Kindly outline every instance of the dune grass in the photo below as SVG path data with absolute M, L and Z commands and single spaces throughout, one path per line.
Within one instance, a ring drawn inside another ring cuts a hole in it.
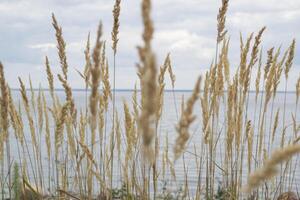
M 30 87 L 19 77 L 21 102 L 12 97 L 10 88 L 5 80 L 4 67 L 0 62 L 1 115 L 0 154 L 1 167 L 0 184 L 2 199 L 178 199 L 274 199 L 282 193 L 294 189 L 296 172 L 299 164 L 299 136 L 300 126 L 297 120 L 298 104 L 300 92 L 300 76 L 295 87 L 295 111 L 287 114 L 287 93 L 289 73 L 293 63 L 296 43 L 294 39 L 287 49 L 272 47 L 267 50 L 265 59 L 261 44 L 266 27 L 262 27 L 257 33 L 251 33 L 246 39 L 240 38 L 240 60 L 237 67 L 231 66 L 228 54 L 230 43 L 225 24 L 229 1 L 223 0 L 217 18 L 215 58 L 207 72 L 199 76 L 191 96 L 179 103 L 175 97 L 176 84 L 171 62 L 171 54 L 167 53 L 164 63 L 159 67 L 152 44 L 154 29 L 151 13 L 151 0 L 143 0 L 141 5 L 143 28 L 143 44 L 138 47 L 139 61 L 137 65 L 140 92 L 135 85 L 131 102 L 123 102 L 124 110 L 116 110 L 116 80 L 118 52 L 119 30 L 122 4 L 121 0 L 116 0 L 113 10 L 112 49 L 107 49 L 102 34 L 102 23 L 99 24 L 93 49 L 88 34 L 85 52 L 85 66 L 79 74 L 85 84 L 85 108 L 77 108 L 72 89 L 68 79 L 69 68 L 63 31 L 53 13 L 52 18 L 56 34 L 58 55 L 60 60 L 61 72 L 57 77 L 65 92 L 65 100 L 60 100 L 54 86 L 55 76 L 52 72 L 48 57 L 45 58 L 45 68 L 49 85 L 48 91 L 42 90 L 34 90 L 30 80 Z M 165 79 L 168 73 L 170 77 L 174 106 L 178 120 L 173 122 L 175 128 L 169 132 L 176 132 L 176 138 L 169 138 L 167 134 L 160 132 L 160 127 L 164 111 Z M 274 106 L 278 92 L 277 88 L 280 82 L 285 83 L 283 109 Z M 192 163 L 196 166 L 197 181 L 194 187 L 190 187 L 188 165 Z M 193 153 L 187 150 L 193 134 L 198 134 L 202 139 L 196 142 Z M 113 68 L 109 68 L 106 54 L 109 50 L 113 51 Z M 254 111 L 249 112 L 250 98 L 250 94 L 255 96 Z M 183 174 L 177 174 L 176 167 L 180 161 L 183 165 Z M 173 191 L 165 184 L 158 184 L 168 179 L 173 183 Z M 198 132 L 191 132 L 190 127 L 194 123 L 199 125 Z M 16 159 L 12 159 L 12 147 L 17 149 Z M 185 154 L 192 154 L 194 159 L 186 160 Z M 108 80 L 112 69 L 113 83 Z M 198 104 L 201 112 L 196 112 L 194 108 Z M 180 188 L 177 178 L 184 180 Z M 49 91 L 50 102 L 45 97 Z M 246 182 L 243 175 L 250 176 Z M 41 154 L 46 151 L 46 160 Z M 254 88 L 250 86 L 255 81 Z M 221 177 L 221 183 L 216 180 Z M 181 109 L 176 107 L 181 104 Z

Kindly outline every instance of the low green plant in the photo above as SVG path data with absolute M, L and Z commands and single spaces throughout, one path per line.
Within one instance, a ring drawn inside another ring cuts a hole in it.
M 111 194 L 112 194 L 112 198 L 115 199 L 130 200 L 131 200 L 135 199 L 133 194 L 130 193 L 126 184 L 124 183 L 123 183 L 121 188 L 116 188 L 112 189 Z
M 21 189 L 21 184 L 19 172 L 19 166 L 16 162 L 14 165 L 13 178 L 13 196 L 15 200 L 20 200 L 21 198 L 20 199 Z

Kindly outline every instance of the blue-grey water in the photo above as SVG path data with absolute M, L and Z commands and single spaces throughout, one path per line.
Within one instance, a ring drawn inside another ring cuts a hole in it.
M 185 163 L 185 169 L 181 158 L 174 163 L 176 175 L 176 181 L 173 180 L 168 169 L 164 180 L 160 179 L 160 187 L 165 182 L 170 189 L 178 188 L 185 184 L 184 170 L 186 170 L 189 189 L 192 196 L 195 192 L 199 174 L 198 170 L 199 164 L 199 155 L 201 155 L 201 147 L 203 135 L 202 128 L 202 117 L 200 101 L 197 101 L 193 112 L 196 118 L 189 130 L 191 135 L 188 144 L 184 157 Z M 169 155 L 172 161 L 173 154 L 172 149 L 177 135 L 175 127 L 180 116 L 182 99 L 187 99 L 191 93 L 190 91 L 177 91 L 174 94 L 170 91 L 166 91 L 164 99 L 164 105 L 161 120 L 158 127 L 160 152 L 160 158 L 158 162 L 159 173 L 162 173 L 161 168 L 162 164 L 161 157 L 165 147 L 165 140 L 168 135 L 169 142 Z M 132 91 L 116 91 L 116 108 L 120 120 L 122 137 L 125 137 L 125 130 L 123 122 L 124 118 L 123 109 L 123 102 L 126 101 L 132 112 Z M 287 93 L 286 100 L 286 125 L 289 125 L 286 131 L 286 137 L 285 142 L 288 143 L 293 135 L 293 130 L 291 125 L 292 121 L 292 116 L 296 114 L 295 93 Z M 284 109 L 284 93 L 279 92 L 276 96 L 273 107 L 273 122 L 277 109 L 280 109 L 280 114 L 279 123 L 275 138 L 274 148 L 280 147 L 280 143 L 283 124 L 282 113 Z M 251 120 L 253 125 L 255 125 L 254 136 L 254 150 L 257 133 L 257 124 L 259 116 L 259 109 L 260 99 L 262 94 L 259 95 L 258 101 L 256 109 L 257 113 L 254 116 L 255 106 L 255 93 L 250 93 L 247 114 L 247 118 Z M 85 110 L 86 106 L 86 95 L 85 91 L 78 91 L 74 90 L 73 94 L 77 110 Z M 224 133 L 221 133 L 219 142 L 216 148 L 217 155 L 215 162 L 221 166 L 224 161 Z M 43 164 L 44 165 L 43 172 L 46 180 L 48 177 L 48 164 L 46 155 L 45 132 L 43 128 L 43 132 L 39 133 L 41 137 Z M 10 142 L 12 154 L 10 160 L 16 162 L 19 160 L 18 149 L 13 132 L 14 131 L 10 131 Z M 24 110 L 22 109 L 24 125 L 25 138 L 30 146 L 31 140 L 29 128 Z M 219 130 L 224 131 L 224 107 L 221 106 L 218 124 Z M 121 182 L 118 169 L 114 169 L 114 183 L 115 187 L 121 186 Z M 268 133 L 270 121 L 272 100 L 269 104 L 269 109 L 266 115 L 266 129 Z M 19 91 L 15 90 L 12 93 L 16 105 L 22 102 Z M 247 178 L 247 152 L 245 152 L 244 161 L 244 166 L 243 181 L 245 182 Z M 107 127 L 108 133 L 110 132 L 112 114 L 110 105 L 108 114 Z M 222 181 L 222 171 L 216 168 L 216 182 Z M 300 184 L 300 167 L 296 169 L 295 183 Z M 57 91 L 56 93 L 63 104 L 65 96 L 64 91 Z M 51 105 L 51 99 L 48 91 L 45 91 L 45 96 L 49 106 Z M 54 141 L 54 124 L 52 120 L 50 126 L 52 135 L 51 140 Z M 295 120 L 299 125 L 300 117 L 298 113 Z M 33 182 L 32 174 L 29 174 L 29 179 Z M 110 135 L 106 133 L 106 140 L 108 141 Z M 226 93 L 223 102 L 227 102 Z M 38 91 L 35 91 L 35 98 L 38 94 Z M 293 161 L 299 160 L 299 158 L 294 158 Z M 30 96 L 30 90 L 26 94 Z M 48 117 L 52 118 L 50 112 Z M 205 177 L 202 177 L 203 184 Z M 205 174 L 204 170 L 201 174 Z M 28 164 L 28 158 L 26 158 Z M 196 152 L 197 156 L 194 155 Z

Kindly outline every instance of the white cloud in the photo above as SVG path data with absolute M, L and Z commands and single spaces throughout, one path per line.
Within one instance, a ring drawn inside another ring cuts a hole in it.
M 36 44 L 30 45 L 28 47 L 32 49 L 39 49 L 44 52 L 48 52 L 50 50 L 48 49 L 55 48 L 56 46 L 56 44 L 52 43 L 44 43 L 40 44 Z
M 200 63 L 205 64 L 208 59 L 209 63 L 212 57 L 214 49 L 215 42 L 209 38 L 199 34 L 193 33 L 187 30 L 178 29 L 176 30 L 167 30 L 157 31 L 154 38 L 154 43 L 158 54 L 165 56 L 167 52 L 171 52 L 172 58 L 175 64 L 178 64 L 180 68 L 193 68 L 197 67 Z
M 82 87 L 74 68 L 81 68 L 84 63 L 83 53 L 88 32 L 90 31 L 93 39 L 95 37 L 96 29 L 100 19 L 103 21 L 105 33 L 104 37 L 107 41 L 107 54 L 112 58 L 110 33 L 112 25 L 112 8 L 115 1 L 109 0 L 68 0 L 64 1 L 58 0 L 0 0 L 0 35 L 0 51 L 1 59 L 7 67 L 6 72 L 7 78 L 12 87 L 18 87 L 18 83 L 14 80 L 16 76 L 27 77 L 28 73 L 33 73 L 34 81 L 43 83 L 47 79 L 43 76 L 34 76 L 43 70 L 44 56 L 48 55 L 55 74 L 60 72 L 59 64 L 56 49 L 55 34 L 51 24 L 51 13 L 55 12 L 58 22 L 63 26 L 63 34 L 67 44 L 67 52 L 70 69 L 70 81 L 73 87 Z M 158 65 L 162 63 L 166 54 L 170 51 L 174 70 L 177 74 L 177 88 L 192 88 L 194 84 L 193 80 L 202 72 L 209 67 L 214 55 L 215 47 L 216 23 L 216 15 L 221 1 L 201 0 L 153 0 L 153 11 L 152 15 L 155 21 L 154 49 L 156 53 Z M 239 36 L 240 30 L 244 37 L 251 32 L 256 32 L 265 24 L 268 28 L 263 37 L 263 46 L 265 50 L 273 46 L 277 47 L 281 45 L 286 48 L 294 37 L 298 37 L 300 30 L 298 19 L 300 18 L 300 0 L 234 0 L 229 2 L 229 7 L 226 26 L 231 39 L 230 53 L 232 68 L 235 68 L 239 57 Z M 118 71 L 117 75 L 118 81 L 117 86 L 121 88 L 132 87 L 136 80 L 135 65 L 138 60 L 136 46 L 141 44 L 141 34 L 140 1 L 134 0 L 122 1 L 119 49 L 117 56 Z M 300 58 L 296 55 L 294 68 L 290 83 L 294 82 L 300 72 Z M 296 53 L 300 53 L 298 43 Z

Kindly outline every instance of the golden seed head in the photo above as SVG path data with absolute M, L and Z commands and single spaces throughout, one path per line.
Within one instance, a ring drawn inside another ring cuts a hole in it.
M 222 5 L 219 9 L 219 12 L 217 18 L 218 23 L 217 28 L 218 33 L 217 36 L 217 41 L 218 43 L 222 41 L 224 38 L 227 32 L 227 30 L 225 30 L 226 14 L 228 7 L 229 0 L 222 0 Z
M 289 51 L 287 59 L 285 63 L 285 76 L 287 80 L 288 78 L 288 74 L 290 70 L 293 63 L 294 56 L 295 52 L 295 47 L 296 41 L 295 38 L 292 42 L 292 43 L 289 48 Z
M 195 103 L 199 97 L 200 89 L 201 78 L 200 76 L 197 80 L 196 84 L 191 97 L 189 98 L 183 111 L 180 119 L 176 128 L 176 129 L 178 133 L 175 144 L 173 148 L 174 156 L 174 161 L 176 161 L 184 151 L 185 147 L 190 135 L 188 130 L 190 125 L 195 119 L 196 118 L 193 114 L 193 108 Z
M 115 55 L 117 51 L 117 44 L 119 39 L 118 38 L 119 29 L 120 21 L 119 23 L 120 8 L 121 0 L 116 0 L 115 3 L 113 11 L 113 15 L 114 19 L 113 29 L 111 35 L 112 35 L 112 39 L 113 43 L 112 48 L 114 52 Z
M 297 104 L 299 99 L 300 93 L 300 77 L 299 75 L 296 85 L 296 102 Z
M 1 124 L 3 133 L 3 137 L 1 142 L 5 142 L 8 137 L 8 129 L 9 125 L 8 114 L 9 97 L 8 88 L 5 78 L 4 73 L 4 68 L 1 62 L 0 63 L 0 80 L 1 98 Z
M 153 157 L 154 153 L 152 147 L 152 141 L 154 137 L 154 131 L 155 115 L 157 108 L 158 103 L 156 98 L 152 98 L 157 96 L 158 92 L 157 82 L 152 80 L 157 80 L 157 69 L 155 56 L 151 48 L 151 43 L 154 31 L 153 24 L 152 20 L 150 16 L 151 8 L 151 0 L 142 0 L 142 15 L 144 28 L 143 35 L 144 47 L 138 47 L 138 50 L 140 58 L 140 63 L 138 66 L 141 82 L 142 104 L 142 109 L 138 121 L 138 127 L 143 139 L 143 151 L 148 161 L 153 162 Z
M 66 44 L 63 37 L 62 33 L 62 29 L 59 25 L 56 19 L 54 14 L 52 12 L 52 24 L 56 32 L 56 36 L 57 44 L 58 53 L 62 70 L 63 72 L 64 77 L 67 81 L 68 66 L 66 54 Z
M 249 176 L 247 184 L 244 188 L 245 192 L 249 193 L 256 188 L 261 184 L 274 176 L 278 173 L 277 165 L 285 161 L 287 161 L 296 154 L 300 152 L 300 145 L 296 144 L 292 144 L 281 149 L 274 151 L 270 158 L 266 160 L 264 165 Z
M 51 69 L 48 58 L 46 55 L 45 61 L 47 76 L 48 81 L 49 85 L 50 92 L 53 98 L 54 94 L 54 83 L 53 78 L 54 80 L 53 75 L 51 71 Z

